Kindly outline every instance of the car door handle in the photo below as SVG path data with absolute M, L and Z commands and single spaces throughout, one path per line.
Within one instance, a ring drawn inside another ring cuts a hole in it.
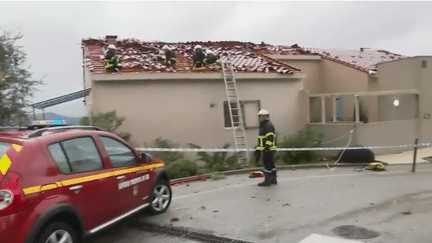
M 116 178 L 118 179 L 116 180 L 120 181 L 124 181 L 126 178 L 126 176 L 120 176 Z
M 75 186 L 68 188 L 72 191 L 80 190 L 83 186 L 82 185 L 78 185 L 76 186 Z

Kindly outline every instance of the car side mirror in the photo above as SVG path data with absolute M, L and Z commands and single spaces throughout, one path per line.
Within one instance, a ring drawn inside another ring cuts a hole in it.
M 151 161 L 151 156 L 148 154 L 143 152 L 143 153 L 140 154 L 140 162 L 143 163 L 147 163 Z

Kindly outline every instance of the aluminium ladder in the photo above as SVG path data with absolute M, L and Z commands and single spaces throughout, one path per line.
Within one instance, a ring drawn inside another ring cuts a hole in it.
M 243 120 L 241 107 L 238 96 L 237 91 L 237 87 L 233 69 L 232 64 L 229 60 L 222 62 L 222 67 L 224 78 L 225 84 L 228 103 L 228 107 L 229 111 L 234 138 L 236 149 L 243 149 L 247 148 L 246 143 L 246 137 Z M 243 152 L 240 152 L 239 163 L 246 166 L 249 161 L 249 155 L 247 151 Z

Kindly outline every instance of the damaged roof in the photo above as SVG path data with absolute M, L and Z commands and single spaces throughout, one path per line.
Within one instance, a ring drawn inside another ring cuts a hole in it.
M 209 66 L 203 70 L 195 70 L 192 58 L 194 45 L 200 45 L 206 49 L 212 50 L 216 54 L 220 56 L 220 61 L 225 61 L 229 58 L 233 65 L 235 72 L 257 72 L 270 73 L 293 74 L 302 70 L 272 58 L 271 55 L 318 55 L 326 59 L 334 61 L 371 74 L 376 73 L 378 64 L 385 62 L 404 59 L 409 57 L 383 50 L 367 48 L 361 48 L 358 50 L 345 50 L 302 47 L 295 44 L 291 46 L 279 45 L 272 45 L 264 43 L 256 44 L 249 42 L 243 42 L 235 41 L 168 43 L 157 41 L 150 41 L 146 42 L 138 40 L 134 38 L 115 40 L 116 36 L 112 36 L 117 48 L 115 55 L 121 59 L 123 67 L 122 72 L 222 72 L 221 64 L 214 64 Z M 103 62 L 105 52 L 109 41 L 107 38 L 88 38 L 82 40 L 82 47 L 84 51 L 84 65 L 92 72 L 98 74 L 102 74 L 110 71 L 105 70 Z M 173 48 L 177 54 L 177 62 L 172 69 L 154 60 L 161 49 L 166 44 Z
M 377 64 L 385 62 L 399 60 L 409 58 L 409 56 L 405 56 L 384 50 L 367 48 L 361 48 L 358 50 L 347 50 L 329 49 L 325 49 L 305 47 L 299 47 L 298 45 L 288 46 L 269 46 L 261 53 L 271 55 L 318 55 L 323 58 L 331 60 L 371 74 L 376 73 L 377 69 Z
M 282 62 L 256 52 L 260 47 L 256 44 L 245 42 L 226 41 L 216 42 L 196 42 L 176 43 L 154 42 L 145 42 L 135 39 L 130 39 L 113 40 L 116 47 L 116 56 L 120 58 L 123 67 L 120 73 L 143 72 L 222 72 L 222 68 L 220 64 L 216 63 L 208 66 L 205 70 L 195 70 L 192 57 L 194 45 L 200 45 L 206 49 L 212 50 L 214 54 L 218 55 L 221 61 L 225 61 L 229 59 L 232 63 L 235 72 L 256 72 L 269 73 L 292 74 L 300 72 L 300 69 L 288 65 Z M 84 64 L 91 72 L 98 74 L 108 73 L 113 71 L 105 70 L 103 61 L 105 52 L 110 40 L 89 38 L 82 41 Z M 177 62 L 171 69 L 156 61 L 155 57 L 166 43 L 177 53 Z

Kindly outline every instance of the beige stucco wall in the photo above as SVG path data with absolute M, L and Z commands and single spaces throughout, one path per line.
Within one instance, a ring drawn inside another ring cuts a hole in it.
M 289 65 L 300 69 L 306 76 L 304 80 L 304 89 L 309 91 L 311 93 L 322 93 L 322 87 L 321 70 L 322 72 L 321 66 L 321 62 L 322 58 L 320 56 L 302 55 L 271 55 L 271 57 L 279 60 Z
M 416 59 L 407 59 L 403 60 L 395 61 L 381 64 L 378 65 L 378 70 L 376 75 L 378 79 L 377 81 L 378 90 L 384 91 L 389 90 L 405 90 L 416 89 L 418 86 L 418 82 L 420 71 L 420 60 Z
M 420 85 L 419 92 L 420 90 L 419 105 L 419 116 L 421 123 L 419 132 L 420 136 L 419 137 L 421 141 L 426 142 L 432 142 L 432 98 L 431 91 L 432 93 L 432 57 L 421 57 L 418 59 L 426 62 L 426 67 L 421 69 L 419 73 L 420 81 Z
M 322 67 L 322 74 L 321 78 L 323 82 L 322 93 L 332 93 L 353 92 L 368 91 L 368 73 L 347 66 L 327 59 L 322 59 L 321 63 Z
M 323 131 L 324 135 L 323 140 L 323 147 L 344 147 L 348 145 L 350 131 L 353 130 L 350 146 L 362 146 L 366 147 L 371 146 L 382 146 L 405 145 L 414 144 L 414 139 L 416 138 L 417 120 L 406 120 L 404 121 L 397 121 L 373 123 L 345 124 L 310 124 L 307 126 Z M 378 155 L 392 153 L 409 150 L 411 148 L 387 148 L 385 149 L 372 149 L 375 155 Z M 336 155 L 338 151 L 327 151 L 325 155 Z M 339 140 L 329 143 L 325 142 L 334 140 L 340 138 Z
M 418 119 L 418 112 L 417 108 L 418 100 L 418 96 L 413 94 L 406 94 L 402 95 L 401 94 L 397 95 L 378 96 L 379 120 L 382 121 L 408 120 Z M 394 106 L 394 101 L 399 99 L 399 106 Z
M 232 131 L 224 127 L 223 102 L 227 100 L 224 82 L 222 78 L 209 80 L 201 79 L 174 79 L 180 75 L 172 74 L 175 76 L 167 76 L 163 79 L 155 80 L 94 81 L 92 91 L 93 98 L 92 107 L 93 114 L 115 110 L 119 116 L 125 116 L 126 120 L 119 130 L 132 133 L 132 141 L 135 146 L 151 145 L 155 139 L 160 137 L 187 147 L 187 143 L 192 143 L 205 147 L 220 147 L 229 142 L 234 148 L 234 143 Z M 302 79 L 281 79 L 279 75 L 276 79 L 237 79 L 240 100 L 261 100 L 261 107 L 270 111 L 271 119 L 279 133 L 283 136 L 289 135 L 305 127 L 306 123 L 306 113 L 303 104 L 306 97 L 300 93 L 303 87 Z M 246 130 L 248 147 L 255 146 L 258 129 Z
M 306 75 L 304 82 L 304 89 L 312 93 L 333 93 L 356 92 L 379 90 L 376 86 L 376 78 L 370 77 L 368 73 L 356 69 L 318 56 L 302 55 L 273 55 L 272 57 L 284 62 L 288 64 L 301 69 Z M 362 109 L 369 114 L 371 121 L 378 121 L 377 101 L 372 99 L 363 99 L 361 102 Z M 312 122 L 321 122 L 321 99 L 311 99 L 310 116 Z M 353 116 L 354 104 L 351 97 L 345 97 L 344 104 L 345 114 L 349 120 Z M 328 97 L 325 101 L 326 121 L 333 121 L 333 98 Z
M 432 89 L 432 57 L 428 56 L 425 57 L 415 57 L 407 59 L 395 61 L 379 64 L 377 73 L 378 81 L 378 86 L 380 90 L 396 90 L 415 89 L 419 91 L 418 100 L 418 109 L 417 113 L 419 118 L 419 123 L 416 135 L 422 142 L 432 142 L 432 119 L 430 118 L 432 113 L 432 96 L 429 94 Z M 422 67 L 422 61 L 426 62 L 426 67 Z
M 363 123 L 358 124 L 358 128 L 355 135 L 356 137 L 355 141 L 360 145 L 365 146 L 379 146 L 408 145 L 413 144 L 416 137 L 416 132 L 418 123 L 417 120 L 406 120 L 404 121 L 400 121 L 384 122 L 363 124 Z M 392 153 L 409 150 L 412 148 L 389 148 L 385 149 L 374 149 L 373 151 L 375 155 L 378 155 Z
M 92 75 L 90 71 L 89 72 L 87 68 L 83 69 L 83 89 L 87 89 L 92 88 L 93 84 Z M 86 113 L 86 114 L 90 114 L 91 110 L 93 97 L 93 93 L 90 91 L 89 95 L 85 97 L 84 98 L 84 105 Z

